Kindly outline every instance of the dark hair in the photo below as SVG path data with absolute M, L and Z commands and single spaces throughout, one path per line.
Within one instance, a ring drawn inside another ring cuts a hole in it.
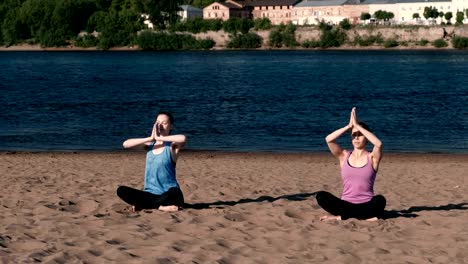
M 157 113 L 156 120 L 159 115 L 164 115 L 168 116 L 169 120 L 172 125 L 174 124 L 174 120 L 173 116 L 170 112 L 166 111 L 161 111 Z
M 367 124 L 361 121 L 358 121 L 358 124 L 365 129 L 366 129 L 366 130 L 371 132 L 371 130 Z

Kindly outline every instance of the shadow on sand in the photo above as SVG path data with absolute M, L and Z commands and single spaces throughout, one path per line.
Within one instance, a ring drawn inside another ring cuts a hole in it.
M 428 211 L 439 211 L 462 210 L 468 210 L 468 203 L 460 203 L 458 204 L 450 204 L 438 206 L 413 206 L 405 210 L 397 210 L 385 211 L 383 215 L 382 214 L 382 219 L 389 219 L 401 217 L 410 218 L 414 218 L 420 216 L 415 212 Z
M 189 209 L 197 209 L 222 208 L 228 206 L 234 206 L 239 204 L 254 203 L 269 202 L 273 202 L 282 199 L 293 201 L 301 201 L 306 200 L 310 197 L 315 197 L 316 192 L 312 192 L 310 193 L 301 193 L 289 195 L 284 195 L 276 197 L 266 196 L 261 196 L 257 198 L 252 199 L 250 198 L 242 199 L 235 201 L 219 201 L 208 203 L 196 203 L 192 204 L 188 203 L 185 204 L 184 208 Z M 456 204 L 450 204 L 438 206 L 413 206 L 407 209 L 403 210 L 385 210 L 380 218 L 385 219 L 390 219 L 402 217 L 409 218 L 414 218 L 420 216 L 415 212 L 428 211 L 439 211 L 462 210 L 468 210 L 468 203 L 460 203 Z
M 303 201 L 316 194 L 316 191 L 311 193 L 303 193 L 288 195 L 284 195 L 276 197 L 266 196 L 261 196 L 257 198 L 253 199 L 248 198 L 235 201 L 219 201 L 208 203 L 193 203 L 195 204 L 186 203 L 183 208 L 192 209 L 206 209 L 214 207 L 215 208 L 221 208 L 227 206 L 232 206 L 240 204 L 253 203 L 269 202 L 273 202 L 282 199 L 293 201 Z

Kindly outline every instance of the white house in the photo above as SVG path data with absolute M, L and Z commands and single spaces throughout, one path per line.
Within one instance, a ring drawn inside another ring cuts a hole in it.
M 334 24 L 338 23 L 347 17 L 343 9 L 343 5 L 348 1 L 346 0 L 305 0 L 301 2 L 296 4 L 292 9 L 291 16 L 291 20 L 293 24 L 302 25 L 310 25 L 317 24 L 322 20 L 327 23 Z
M 181 21 L 186 21 L 187 19 L 191 19 L 199 17 L 202 18 L 203 16 L 203 10 L 199 8 L 194 7 L 190 5 L 182 5 L 178 8 L 180 8 L 180 11 L 178 11 L 178 15 L 181 17 Z

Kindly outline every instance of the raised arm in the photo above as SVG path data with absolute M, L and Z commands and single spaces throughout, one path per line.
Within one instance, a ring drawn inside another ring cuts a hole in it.
M 344 156 L 344 150 L 341 146 L 336 143 L 336 139 L 351 128 L 352 127 L 348 125 L 346 126 L 336 130 L 327 136 L 325 139 L 327 143 L 329 149 L 332 154 L 336 157 L 341 160 L 341 157 Z
M 152 137 L 149 137 L 145 138 L 137 138 L 129 139 L 123 142 L 123 147 L 126 149 L 131 148 L 135 148 L 135 149 L 139 148 L 144 149 L 147 145 L 149 143 L 153 141 L 153 139 Z
M 383 145 L 381 141 L 371 132 L 366 129 L 360 125 L 359 125 L 356 113 L 354 107 L 353 109 L 353 113 L 354 117 L 352 118 L 354 123 L 353 124 L 354 127 L 363 134 L 366 139 L 373 144 L 373 149 L 371 153 L 372 160 L 374 169 L 377 171 L 383 152 Z
M 143 138 L 135 138 L 129 139 L 123 142 L 123 147 L 126 149 L 130 148 L 137 149 L 145 149 L 151 142 L 155 141 L 155 137 L 157 136 L 157 132 L 156 125 L 153 125 L 152 133 L 151 136 Z
M 346 154 L 344 149 L 336 143 L 336 139 L 346 132 L 350 129 L 352 128 L 353 120 L 352 121 L 353 116 L 353 112 L 351 112 L 349 124 L 344 127 L 341 128 L 336 130 L 327 136 L 325 139 L 327 143 L 329 149 L 332 154 L 340 160 L 340 164 L 344 159 Z

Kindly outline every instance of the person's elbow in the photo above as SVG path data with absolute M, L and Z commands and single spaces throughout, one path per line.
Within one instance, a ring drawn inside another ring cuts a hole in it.
M 127 139 L 126 141 L 124 141 L 122 145 L 124 149 L 127 149 L 131 147 L 131 146 L 128 141 Z
M 380 149 L 384 148 L 383 147 L 383 143 L 379 140 L 380 141 L 375 142 L 374 146 Z
M 331 137 L 327 136 L 325 139 L 326 143 L 330 143 L 334 141 Z
M 184 135 L 180 135 L 180 143 L 185 145 L 187 142 L 187 137 Z

